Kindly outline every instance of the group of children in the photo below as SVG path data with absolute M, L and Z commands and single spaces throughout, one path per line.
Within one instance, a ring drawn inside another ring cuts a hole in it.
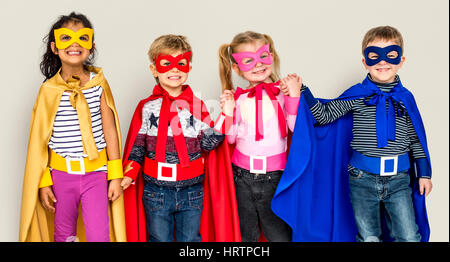
M 164 34 L 153 41 L 148 52 L 150 67 L 156 83 L 150 96 L 138 103 L 131 121 L 123 152 L 118 117 L 111 91 L 101 69 L 92 65 L 95 49 L 93 26 L 84 15 L 73 13 L 61 17 L 52 27 L 46 39 L 47 50 L 40 65 L 45 78 L 33 108 L 23 190 L 19 241 L 153 241 L 206 241 L 206 230 L 217 241 L 276 241 L 317 240 L 297 237 L 301 232 L 298 225 L 278 210 L 297 210 L 289 201 L 279 201 L 293 173 L 302 173 L 289 163 L 310 158 L 308 149 L 299 153 L 296 140 L 309 128 L 330 124 L 350 112 L 353 116 L 349 160 L 345 163 L 350 197 L 357 234 L 352 237 L 359 241 L 378 241 L 382 240 L 380 209 L 384 210 L 391 238 L 398 241 L 428 241 L 417 222 L 413 190 L 416 185 L 422 195 L 431 191 L 431 167 L 423 125 L 412 95 L 403 87 L 397 74 L 404 61 L 402 36 L 395 28 L 384 26 L 371 29 L 363 39 L 363 64 L 369 73 L 363 83 L 351 88 L 337 99 L 328 101 L 316 99 L 295 73 L 280 78 L 280 60 L 270 36 L 250 31 L 237 34 L 230 43 L 219 47 L 219 65 L 222 90 L 220 101 L 222 112 L 216 121 L 212 121 L 203 101 L 195 96 L 187 81 L 191 66 L 193 51 L 185 36 Z M 248 86 L 235 88 L 232 79 L 233 72 L 248 81 Z M 229 178 L 235 183 L 225 189 L 226 183 L 211 186 L 210 179 L 225 180 Z M 212 225 L 210 218 L 229 220 L 228 226 L 223 223 Z M 312 114 L 313 121 L 303 128 L 307 114 Z M 224 228 L 238 233 L 218 236 Z M 302 199 L 304 193 L 300 191 L 288 197 Z M 313 170 L 314 176 L 321 176 L 321 166 Z M 410 170 L 415 170 L 415 177 L 408 175 Z M 313 210 L 300 210 L 308 215 Z M 237 217 L 233 218 L 232 212 L 237 210 Z

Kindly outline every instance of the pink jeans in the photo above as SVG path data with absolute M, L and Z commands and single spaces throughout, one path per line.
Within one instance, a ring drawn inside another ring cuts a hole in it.
M 81 203 L 81 209 L 85 230 L 86 240 L 90 242 L 109 242 L 109 230 L 108 199 L 107 195 L 108 185 L 105 172 L 92 172 L 81 175 L 70 174 L 53 169 L 52 173 L 53 187 L 53 191 L 57 200 L 55 204 L 54 237 L 54 242 L 70 242 L 75 240 L 77 224 L 79 203 Z

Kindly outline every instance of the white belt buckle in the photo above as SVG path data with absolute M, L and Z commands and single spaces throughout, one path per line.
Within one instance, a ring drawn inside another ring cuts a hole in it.
M 169 181 L 176 181 L 177 175 L 177 171 L 176 164 L 165 163 L 163 162 L 158 162 L 158 171 L 157 178 L 158 180 Z M 172 172 L 172 176 L 170 177 L 162 176 L 162 169 L 163 167 L 167 168 L 171 168 Z
M 397 174 L 398 162 L 398 156 L 389 156 L 387 157 L 381 157 L 380 160 L 380 176 L 390 176 L 395 175 Z M 385 162 L 389 160 L 394 160 L 394 167 L 392 172 L 385 172 Z
M 79 175 L 83 175 L 87 172 L 85 172 L 84 158 L 80 157 L 81 158 L 73 158 L 67 157 L 66 160 L 66 165 L 67 173 L 72 174 Z M 71 166 L 71 162 L 79 162 L 80 164 L 80 171 L 73 171 Z
M 265 156 L 250 156 L 250 171 L 251 173 L 260 174 L 265 174 L 267 169 L 267 157 Z M 254 160 L 262 160 L 262 169 L 255 169 L 254 166 Z

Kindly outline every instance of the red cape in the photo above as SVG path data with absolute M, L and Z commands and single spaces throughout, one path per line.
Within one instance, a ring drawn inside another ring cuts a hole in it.
M 202 241 L 235 242 L 241 242 L 239 222 L 233 176 L 230 157 L 231 155 L 228 145 L 225 141 L 215 149 L 205 154 L 205 167 L 204 196 L 203 209 L 201 217 L 201 227 L 200 232 L 202 237 Z M 141 172 L 137 177 L 134 184 L 130 185 L 124 192 L 125 217 L 126 225 L 127 240 L 131 242 L 143 242 L 147 241 L 147 233 L 144 207 L 142 201 L 142 197 L 144 186 L 144 182 Z M 127 161 L 142 123 L 142 111 L 144 104 L 153 99 L 151 96 L 139 102 L 131 121 L 124 149 L 123 159 L 124 163 Z M 208 114 L 207 120 L 210 114 L 204 112 L 202 110 L 202 114 Z

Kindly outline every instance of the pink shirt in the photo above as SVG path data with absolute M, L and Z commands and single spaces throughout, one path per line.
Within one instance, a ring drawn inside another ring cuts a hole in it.
M 242 95 L 236 100 L 236 104 L 234 122 L 229 131 L 227 137 L 227 141 L 231 144 L 236 144 L 235 148 L 241 153 L 248 156 L 264 156 L 268 157 L 278 155 L 287 151 L 287 136 L 282 139 L 278 123 L 277 114 L 265 90 L 263 90 L 263 107 L 262 111 L 263 121 L 263 133 L 264 137 L 259 141 L 255 141 L 255 97 L 249 98 L 247 93 Z M 286 119 L 288 129 L 292 131 L 294 130 L 296 116 L 298 107 L 299 97 L 289 97 L 280 92 L 276 97 L 282 109 Z M 279 170 L 280 165 L 284 169 L 285 163 L 285 159 L 283 163 L 278 163 L 276 167 L 267 166 L 267 171 Z M 234 153 L 232 159 L 232 163 L 246 169 L 237 160 L 238 154 Z

